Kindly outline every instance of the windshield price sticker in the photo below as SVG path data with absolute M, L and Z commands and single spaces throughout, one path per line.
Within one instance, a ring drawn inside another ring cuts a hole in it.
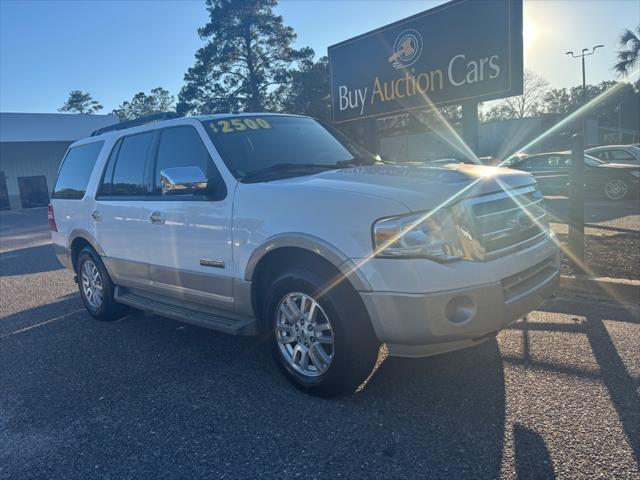
M 242 117 L 240 118 L 222 119 L 210 123 L 209 128 L 215 133 L 227 133 L 240 132 L 250 130 L 271 129 L 272 125 L 266 120 L 262 118 L 246 118 Z

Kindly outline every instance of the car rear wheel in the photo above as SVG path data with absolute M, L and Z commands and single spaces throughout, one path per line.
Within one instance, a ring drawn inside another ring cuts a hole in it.
M 330 397 L 354 392 L 371 373 L 378 355 L 379 343 L 373 331 L 369 318 L 356 293 L 343 284 L 327 288 L 332 278 L 309 269 L 301 268 L 283 272 L 274 279 L 266 296 L 264 313 L 271 333 L 274 358 L 281 369 L 294 385 L 310 394 L 325 397 Z
M 626 181 L 622 179 L 611 179 L 606 182 L 604 189 L 604 193 L 607 198 L 611 200 L 623 200 L 628 196 L 629 192 L 629 187 Z
M 88 312 L 95 318 L 102 321 L 110 321 L 122 317 L 126 312 L 126 307 L 116 302 L 114 298 L 114 286 L 99 256 L 93 249 L 86 247 L 78 254 L 77 265 L 78 284 L 82 300 Z

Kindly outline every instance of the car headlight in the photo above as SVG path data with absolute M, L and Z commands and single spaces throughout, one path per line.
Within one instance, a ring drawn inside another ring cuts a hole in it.
M 463 255 L 457 227 L 452 216 L 445 211 L 425 212 L 386 218 L 376 221 L 373 226 L 373 239 L 375 255 L 379 257 L 406 258 L 419 257 L 442 261 L 451 261 L 461 259 Z

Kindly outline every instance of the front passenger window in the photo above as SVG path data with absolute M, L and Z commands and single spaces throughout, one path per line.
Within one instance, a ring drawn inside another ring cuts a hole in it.
M 157 195 L 161 194 L 160 173 L 164 168 L 183 167 L 193 166 L 199 167 L 209 180 L 219 181 L 219 175 L 207 150 L 195 128 L 191 126 L 179 126 L 177 127 L 170 127 L 162 130 L 158 148 L 157 158 L 154 176 L 154 188 L 153 193 Z

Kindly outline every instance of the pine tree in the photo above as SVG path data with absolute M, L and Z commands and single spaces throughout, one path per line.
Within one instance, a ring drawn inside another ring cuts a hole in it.
M 179 113 L 210 113 L 218 111 L 261 111 L 267 109 L 277 109 L 279 104 L 279 87 L 289 82 L 294 63 L 308 58 L 314 54 L 310 49 L 295 50 L 291 46 L 296 37 L 292 28 L 284 25 L 282 17 L 272 12 L 278 0 L 206 0 L 210 21 L 197 31 L 202 39 L 208 42 L 196 52 L 196 62 L 185 75 L 185 85 L 180 92 L 177 109 Z
M 84 114 L 92 114 L 102 109 L 104 107 L 97 101 L 92 99 L 91 94 L 83 92 L 79 90 L 74 90 L 70 92 L 68 99 L 62 107 L 57 110 L 61 112 L 68 112 Z
M 143 92 L 136 93 L 131 101 L 125 101 L 112 112 L 119 117 L 121 121 L 130 120 L 162 112 L 173 111 L 174 97 L 169 92 L 161 87 L 156 87 L 150 91 L 149 96 Z

